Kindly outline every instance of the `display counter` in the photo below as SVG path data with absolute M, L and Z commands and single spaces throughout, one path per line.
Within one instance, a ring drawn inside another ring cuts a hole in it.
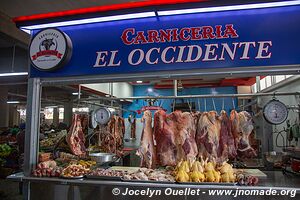
M 209 194 L 210 191 L 223 190 L 227 191 L 234 190 L 260 190 L 268 191 L 271 187 L 275 192 L 275 190 L 279 193 L 271 198 L 276 199 L 289 199 L 294 195 L 298 196 L 300 193 L 300 183 L 299 178 L 292 175 L 285 175 L 280 171 L 263 171 L 267 174 L 267 178 L 261 179 L 257 186 L 243 186 L 215 185 L 203 184 L 199 185 L 195 184 L 177 184 L 172 183 L 168 184 L 158 183 L 151 183 L 118 181 L 114 181 L 83 179 L 73 179 L 51 178 L 24 177 L 23 173 L 13 174 L 7 178 L 14 181 L 21 181 L 30 183 L 30 189 L 35 191 L 31 194 L 31 199 L 39 199 L 42 195 L 44 199 L 104 199 L 139 199 L 144 196 L 150 197 L 151 193 L 150 191 L 161 191 L 161 194 L 152 194 L 151 199 L 159 199 L 163 196 L 164 199 L 173 199 L 175 196 L 179 199 L 199 199 L 200 194 L 201 199 L 211 198 Z M 129 195 L 129 190 L 139 191 L 141 190 L 145 190 L 145 195 Z M 179 195 L 165 195 L 172 190 L 173 191 L 183 190 L 183 194 Z M 292 196 L 288 195 L 278 195 L 283 190 L 293 192 Z M 114 188 L 118 188 L 120 192 L 119 196 L 112 194 Z M 234 194 L 224 197 L 226 199 L 236 198 Z M 255 199 L 266 198 L 265 196 L 255 196 Z M 192 190 L 196 192 L 199 188 L 199 194 L 193 194 Z

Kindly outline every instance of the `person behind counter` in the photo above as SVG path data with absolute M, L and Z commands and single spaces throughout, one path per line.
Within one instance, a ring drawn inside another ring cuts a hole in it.
M 23 124 L 20 124 L 19 129 L 19 133 L 17 135 L 17 142 L 19 150 L 19 153 L 22 154 L 24 153 L 25 137 L 25 127 L 26 127 L 25 123 L 21 123 Z

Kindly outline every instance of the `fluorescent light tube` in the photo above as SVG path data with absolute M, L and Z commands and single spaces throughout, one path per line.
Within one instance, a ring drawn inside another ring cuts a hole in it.
M 0 77 L 15 76 L 21 76 L 28 75 L 28 72 L 14 72 L 12 73 L 0 73 Z
M 139 18 L 153 17 L 156 16 L 154 12 L 145 12 L 141 13 L 137 13 L 120 15 L 93 18 L 76 20 L 67 21 L 50 23 L 44 24 L 33 25 L 20 27 L 21 29 L 25 29 L 30 30 L 46 28 L 53 27 L 57 27 L 75 25 L 87 24 L 91 23 L 104 22 L 120 20 L 132 19 Z
M 265 8 L 278 7 L 287 6 L 300 5 L 300 0 L 295 0 L 293 1 L 285 1 L 279 2 L 263 3 L 249 4 L 241 5 L 223 6 L 215 7 L 199 8 L 187 9 L 175 10 L 163 11 L 159 11 L 157 12 L 159 16 L 173 15 L 184 14 L 196 13 L 213 12 L 223 11 L 240 10 L 252 9 Z
M 58 106 L 49 106 L 45 107 L 46 109 L 53 108 L 58 108 Z
M 31 30 L 26 29 L 22 28 L 21 29 L 21 30 L 29 34 L 31 34 Z
M 20 101 L 7 101 L 7 104 L 16 104 L 20 103 Z
M 143 81 L 136 81 L 136 83 L 141 84 L 139 83 L 143 83 Z
M 73 95 L 78 95 L 79 93 L 78 92 L 74 92 L 74 93 L 71 94 Z M 82 94 L 81 92 L 80 95 Z

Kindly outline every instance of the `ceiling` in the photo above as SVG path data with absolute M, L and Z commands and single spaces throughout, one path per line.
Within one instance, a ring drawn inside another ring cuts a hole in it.
M 0 0 L 0 12 L 4 13 L 12 18 L 20 16 L 32 15 L 37 14 L 52 12 L 69 10 L 99 6 L 126 3 L 131 2 L 154 1 L 160 2 L 163 0 L 111 0 L 107 1 L 103 0 L 55 0 L 57 1 L 51 0 L 28 0 L 24 1 L 18 0 Z M 205 0 L 209 5 L 210 3 L 215 4 L 220 4 L 224 5 L 235 4 L 252 3 L 263 2 L 280 1 L 278 0 Z M 178 0 L 177 3 L 192 2 L 190 1 Z M 164 2 L 175 2 L 172 0 L 164 0 Z M 194 0 L 192 1 L 198 1 Z
M 24 1 L 16 0 L 1 0 L 0 3 L 0 12 L 5 13 L 9 16 L 13 18 L 14 17 L 20 16 L 37 14 L 44 13 L 68 10 L 98 6 L 110 4 L 117 4 L 129 2 L 133 2 L 144 1 L 142 0 L 111 0 L 107 1 L 101 0 L 55 0 L 57 1 L 51 0 L 28 0 Z

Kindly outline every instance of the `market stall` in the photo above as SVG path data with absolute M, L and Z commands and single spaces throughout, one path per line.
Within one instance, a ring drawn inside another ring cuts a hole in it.
M 296 195 L 299 191 L 299 171 L 296 166 L 297 161 L 299 123 L 293 121 L 286 132 L 291 136 L 281 149 L 290 152 L 284 163 L 280 163 L 279 170 L 266 171 L 265 159 L 272 164 L 284 160 L 273 148 L 273 134 L 271 143 L 268 135 L 288 118 L 289 107 L 278 100 L 282 97 L 298 99 L 299 91 L 275 91 L 238 93 L 235 81 L 254 80 L 258 89 L 262 77 L 276 75 L 299 74 L 299 35 L 300 9 L 299 2 L 287 4 L 264 4 L 233 8 L 220 7 L 218 12 L 199 10 L 158 10 L 135 14 L 119 15 L 118 21 L 98 21 L 93 17 L 94 23 L 76 22 L 49 23 L 39 26 L 22 26 L 31 30 L 33 38 L 30 47 L 31 62 L 28 95 L 24 174 L 16 174 L 9 177 L 24 181 L 24 195 L 31 199 L 38 199 L 42 196 L 51 199 L 97 199 L 107 198 L 125 199 L 140 198 L 144 196 L 156 198 L 178 198 L 187 199 L 210 198 L 211 189 L 224 189 L 238 191 L 252 191 L 259 190 L 263 192 L 273 189 L 279 194 L 273 198 L 288 198 Z M 41 95 L 45 88 L 59 85 L 76 86 L 78 97 L 69 103 L 75 106 L 85 105 L 89 107 L 91 112 L 74 112 L 67 131 L 60 131 L 39 142 Z M 98 93 L 94 96 L 82 97 L 87 84 L 102 84 L 109 82 L 110 88 L 107 94 Z M 135 85 L 133 94 L 117 96 L 125 90 L 121 83 L 127 86 L 138 81 L 156 85 L 156 91 L 147 89 L 145 94 L 143 86 Z M 189 85 L 188 82 L 194 79 L 200 80 L 213 79 L 222 79 L 222 85 Z M 299 112 L 297 103 L 289 109 Z M 271 98 L 262 105 L 263 98 Z M 138 167 L 134 163 L 134 159 L 138 159 Z M 128 142 L 136 144 L 129 148 Z M 168 90 L 159 90 L 163 87 L 169 87 Z M 242 192 L 236 196 L 248 195 Z M 255 195 L 258 199 L 266 196 Z M 249 102 L 240 99 L 247 97 Z M 225 198 L 234 198 L 232 194 Z M 209 88 L 207 93 L 202 88 Z M 116 88 L 112 85 L 119 83 Z M 165 82 L 172 86 L 166 86 Z

